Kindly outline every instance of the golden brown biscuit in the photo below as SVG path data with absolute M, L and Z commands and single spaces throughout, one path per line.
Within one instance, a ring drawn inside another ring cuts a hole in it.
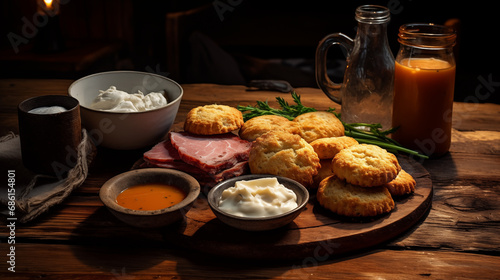
M 249 164 L 251 173 L 256 174 L 271 174 L 286 177 L 295 180 L 309 188 L 313 187 L 313 177 L 317 174 L 320 167 L 319 159 L 311 146 L 303 139 L 299 136 L 283 131 L 272 131 L 263 134 L 254 141 L 249 156 Z
M 415 191 L 416 182 L 412 176 L 404 170 L 402 169 L 398 174 L 396 178 L 385 185 L 391 194 L 391 195 L 396 196 L 400 196 L 412 193 Z
M 317 192 L 317 199 L 321 206 L 337 214 L 352 217 L 369 217 L 391 212 L 395 205 L 393 200 L 387 188 L 382 186 L 370 188 L 366 188 L 348 183 L 345 181 L 333 175 L 325 179 L 321 182 Z
M 199 106 L 190 110 L 187 115 L 184 125 L 184 130 L 193 134 L 210 135 L 227 133 L 240 128 L 244 124 L 242 113 L 234 107 L 223 105 L 212 104 L 212 105 Z
M 317 111 L 315 112 L 311 112 L 300 115 L 295 118 L 294 121 L 300 124 L 300 128 L 299 135 L 303 138 L 309 143 L 315 140 L 320 138 L 344 136 L 344 127 L 340 120 L 333 114 L 325 111 Z
M 340 151 L 332 160 L 332 170 L 337 177 L 344 179 L 349 183 L 365 187 L 381 186 L 389 182 L 395 178 L 401 169 L 396 157 L 394 154 L 388 152 L 384 149 L 374 145 L 366 144 L 360 144 L 351 146 Z
M 333 159 L 336 154 L 341 150 L 350 146 L 354 145 L 359 144 L 357 140 L 351 137 L 345 136 L 338 137 L 334 137 L 322 138 L 315 140 L 310 143 L 318 155 L 319 159 Z
M 241 128 L 239 132 L 239 136 L 243 139 L 249 141 L 254 141 L 258 137 L 263 134 L 270 131 L 282 130 L 294 133 L 298 133 L 298 124 L 289 120 L 285 117 L 274 115 L 264 115 L 255 117 L 245 122 Z
M 318 174 L 314 176 L 314 188 L 317 188 L 322 180 L 332 175 L 334 175 L 332 170 L 331 165 L 332 160 L 330 159 L 320 159 L 320 163 L 321 167 L 318 170 Z

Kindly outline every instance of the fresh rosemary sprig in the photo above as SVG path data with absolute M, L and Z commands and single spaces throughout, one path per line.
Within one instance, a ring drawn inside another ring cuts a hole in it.
M 341 121 L 345 129 L 345 135 L 354 138 L 360 143 L 373 144 L 388 150 L 393 153 L 397 153 L 399 152 L 427 159 L 429 157 L 410 149 L 405 148 L 396 141 L 386 136 L 395 131 L 398 128 L 393 128 L 386 130 L 382 130 L 381 124 L 353 123 L 346 123 Z M 257 101 L 256 106 L 239 106 L 236 108 L 243 113 L 244 122 L 254 117 L 265 115 L 277 115 L 292 120 L 296 117 L 304 113 L 317 111 L 315 108 L 307 107 L 302 104 L 299 95 L 298 96 L 294 90 L 291 94 L 296 105 L 289 105 L 282 97 L 275 97 L 281 109 L 277 109 L 270 107 L 267 101 Z M 333 113 L 341 120 L 341 115 L 334 111 L 336 110 L 331 108 L 326 111 Z
M 257 116 L 266 115 L 276 115 L 284 117 L 290 120 L 292 120 L 299 115 L 304 113 L 317 111 L 316 109 L 309 107 L 304 106 L 301 102 L 300 97 L 293 90 L 291 94 L 296 105 L 289 105 L 287 101 L 280 97 L 276 97 L 276 99 L 281 108 L 282 109 L 277 109 L 270 107 L 267 101 L 257 101 L 257 106 L 238 106 L 237 109 L 243 112 L 248 112 L 243 115 L 245 121 Z

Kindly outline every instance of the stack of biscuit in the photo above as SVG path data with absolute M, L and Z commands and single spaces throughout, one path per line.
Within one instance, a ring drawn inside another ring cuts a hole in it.
M 321 181 L 327 177 L 333 175 L 332 166 L 332 160 L 338 152 L 344 149 L 353 145 L 359 144 L 358 141 L 351 137 L 345 136 L 341 136 L 337 137 L 330 137 L 317 139 L 310 143 L 320 159 L 321 168 L 318 170 L 318 174 L 314 178 L 314 183 L 317 187 Z
M 320 183 L 317 194 L 317 199 L 320 205 L 339 215 L 354 217 L 370 217 L 380 215 L 392 211 L 395 206 L 393 197 L 413 192 L 416 184 L 414 178 L 402 169 L 395 155 L 378 146 L 367 144 L 355 144 L 339 151 L 334 157 L 331 162 L 332 175 L 324 179 Z
M 300 115 L 292 121 L 280 116 L 266 115 L 253 118 L 244 123 L 239 132 L 241 138 L 253 142 L 249 158 L 249 164 L 251 173 L 258 174 L 269 174 L 291 178 L 311 189 L 317 187 L 315 180 L 321 167 L 320 159 L 310 143 L 318 139 L 328 137 L 336 137 L 344 135 L 344 128 L 342 124 L 334 114 L 327 112 L 311 112 Z

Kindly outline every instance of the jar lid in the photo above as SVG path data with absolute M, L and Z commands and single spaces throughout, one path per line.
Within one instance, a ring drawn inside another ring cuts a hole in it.
M 390 20 L 390 10 L 384 6 L 374 5 L 362 5 L 357 8 L 355 12 L 355 19 L 359 22 L 376 24 L 385 23 Z
M 398 41 L 402 44 L 420 48 L 437 49 L 441 49 L 453 47 L 456 42 L 456 33 L 453 28 L 447 26 L 428 23 L 412 23 L 403 25 L 399 28 Z

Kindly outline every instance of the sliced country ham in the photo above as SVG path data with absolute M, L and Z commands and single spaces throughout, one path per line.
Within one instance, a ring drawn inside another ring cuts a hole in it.
M 175 147 L 181 159 L 185 162 L 201 169 L 210 174 L 216 174 L 225 169 L 230 168 L 239 162 L 248 160 L 251 142 L 240 139 L 237 135 L 230 133 L 219 135 L 213 135 L 209 136 L 201 135 L 196 135 L 183 132 L 170 132 L 170 139 L 173 147 Z
M 169 139 L 161 142 L 157 144 L 150 150 L 144 153 L 144 158 L 150 160 L 150 161 L 161 162 L 168 162 L 181 161 L 181 159 L 177 150 L 171 144 Z
M 249 171 L 249 168 L 248 161 L 237 162 L 233 167 L 224 170 L 219 173 L 215 174 L 214 178 L 216 183 L 221 181 L 227 179 L 245 174 Z
M 191 175 L 199 181 L 201 185 L 210 187 L 223 180 L 244 174 L 249 171 L 248 164 L 248 160 L 251 142 L 246 141 L 233 134 L 227 134 L 212 136 L 200 136 L 184 133 L 171 132 L 168 139 L 157 144 L 150 150 L 144 153 L 144 163 L 138 168 L 151 167 L 170 168 L 186 172 Z

